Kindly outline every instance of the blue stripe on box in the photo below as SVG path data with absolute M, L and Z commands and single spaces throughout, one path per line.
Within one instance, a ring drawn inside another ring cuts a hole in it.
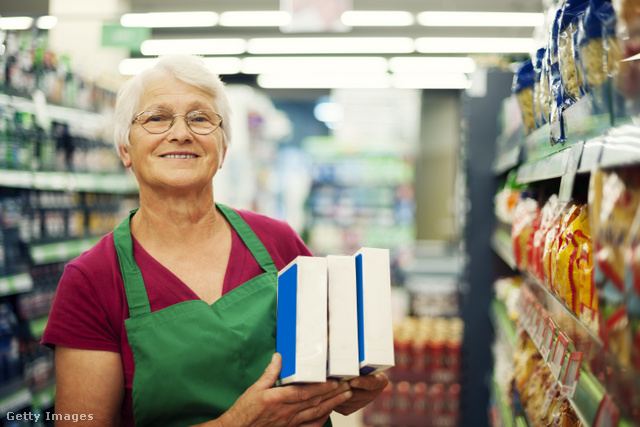
M 363 277 L 362 254 L 358 254 L 355 259 L 356 265 L 356 281 L 357 303 L 358 340 L 359 362 L 363 361 L 365 357 L 364 340 L 364 331 L 363 308 Z
M 278 278 L 277 324 L 276 335 L 276 351 L 281 354 L 283 360 L 280 378 L 285 378 L 295 374 L 296 368 L 296 340 L 297 296 L 297 272 L 298 268 L 297 264 L 293 264 L 287 271 L 281 274 Z

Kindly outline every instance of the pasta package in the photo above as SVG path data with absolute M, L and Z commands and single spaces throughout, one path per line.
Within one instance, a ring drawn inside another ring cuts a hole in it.
M 520 271 L 526 271 L 528 267 L 528 250 L 530 238 L 532 234 L 532 229 L 535 217 L 539 209 L 537 201 L 525 193 L 516 207 L 511 232 L 511 237 L 513 244 L 515 261 Z
M 543 62 L 545 59 L 547 48 L 541 48 L 536 51 L 535 60 L 533 63 L 533 75 L 534 79 L 533 88 L 533 107 L 535 127 L 538 128 L 547 122 L 548 114 L 548 104 L 546 107 L 546 114 L 545 112 L 544 103 L 548 102 L 547 98 L 543 98 L 542 92 L 543 88 L 541 79 L 543 71 Z M 548 90 L 548 83 L 543 90 Z
M 601 317 L 601 335 L 606 345 L 618 358 L 624 366 L 631 366 L 631 333 L 625 298 L 626 292 L 625 279 L 625 255 L 630 249 L 630 230 L 640 202 L 640 174 L 635 168 L 624 168 L 619 170 L 599 172 L 593 176 L 590 186 L 601 185 L 601 189 L 590 188 L 590 198 L 601 197 L 596 201 L 600 211 L 593 210 L 594 215 L 598 215 L 594 246 L 595 283 L 598 290 L 599 306 Z
M 613 4 L 616 16 L 616 31 L 621 42 L 621 58 L 630 58 L 640 53 L 640 1 L 636 0 L 614 0 Z M 619 92 L 629 99 L 636 99 L 640 98 L 640 63 L 637 61 L 624 61 L 620 62 L 619 74 L 616 77 L 616 85 Z
M 640 209 L 639 209 L 632 224 L 629 237 L 630 243 L 626 258 L 627 274 L 631 279 L 626 281 L 626 304 L 630 325 L 632 345 L 631 363 L 635 370 L 640 371 Z
M 580 88 L 584 84 L 578 79 L 582 76 L 576 72 L 577 70 L 574 58 L 577 53 L 577 47 L 574 43 L 575 37 L 580 19 L 589 3 L 588 0 L 570 0 L 564 5 L 559 26 L 558 41 L 558 59 L 564 98 L 563 99 L 563 104 L 566 108 L 571 105 L 580 98 Z
M 549 89 L 549 123 L 554 123 L 559 121 L 562 113 L 563 97 L 563 91 L 559 60 L 559 30 L 561 23 L 563 9 L 559 9 L 556 13 L 553 23 L 550 35 L 549 48 L 550 51 L 549 56 L 548 75 Z
M 536 128 L 533 104 L 533 97 L 534 75 L 533 64 L 530 59 L 522 63 L 514 76 L 512 87 L 512 91 L 516 96 L 522 117 L 524 133 L 527 135 L 531 133 Z
M 584 77 L 585 90 L 590 91 L 602 85 L 608 77 L 617 74 L 622 54 L 616 32 L 616 20 L 612 2 L 605 0 L 591 0 L 589 6 L 580 20 L 578 34 L 578 48 L 580 52 L 578 67 Z
M 546 47 L 541 64 L 539 79 L 539 121 L 542 124 L 548 123 L 550 119 L 550 87 L 549 83 L 550 67 L 550 49 Z

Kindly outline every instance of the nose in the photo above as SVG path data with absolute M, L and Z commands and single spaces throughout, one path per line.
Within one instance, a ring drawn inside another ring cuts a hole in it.
M 192 133 L 190 129 L 187 124 L 186 117 L 185 115 L 175 115 L 173 124 L 168 132 L 168 137 L 170 141 L 178 141 L 176 142 L 191 141 L 192 139 Z

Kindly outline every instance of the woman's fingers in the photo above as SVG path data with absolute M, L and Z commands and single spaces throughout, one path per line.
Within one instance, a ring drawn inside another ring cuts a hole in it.
M 351 390 L 345 390 L 339 386 L 337 394 L 334 395 L 323 400 L 316 405 L 311 406 L 299 412 L 296 417 L 295 421 L 297 425 L 309 427 L 322 426 L 336 406 L 343 404 L 351 398 L 352 394 Z
M 275 353 L 272 357 L 271 361 L 261 376 L 252 386 L 252 388 L 257 388 L 262 390 L 266 390 L 270 388 L 275 384 L 278 379 L 280 372 L 282 364 L 282 358 L 279 353 Z

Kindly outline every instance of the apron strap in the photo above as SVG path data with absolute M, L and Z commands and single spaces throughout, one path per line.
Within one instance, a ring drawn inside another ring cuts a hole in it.
M 133 257 L 133 247 L 130 229 L 130 219 L 137 210 L 135 209 L 117 226 L 113 230 L 114 242 L 120 264 L 125 291 L 131 318 L 150 313 L 150 305 L 148 297 L 141 272 Z
M 269 253 L 255 233 L 236 211 L 223 204 L 216 203 L 217 206 L 225 216 L 261 267 L 265 272 L 272 273 L 277 273 L 278 271 Z

